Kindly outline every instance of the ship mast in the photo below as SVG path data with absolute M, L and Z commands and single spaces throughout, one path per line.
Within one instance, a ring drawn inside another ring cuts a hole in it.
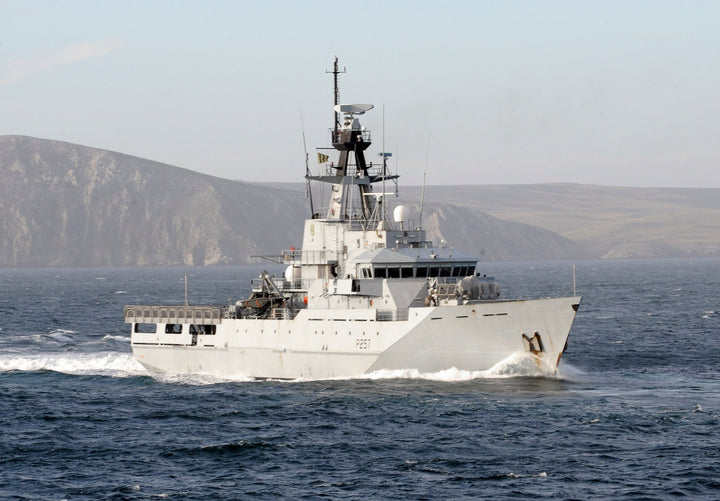
M 397 176 L 387 176 L 386 157 L 390 155 L 383 153 L 383 163 L 381 173 L 370 173 L 372 164 L 368 164 L 365 158 L 365 151 L 371 144 L 371 132 L 361 126 L 358 117 L 375 107 L 369 104 L 339 104 L 338 74 L 346 72 L 345 67 L 340 71 L 337 56 L 334 62 L 333 71 L 326 70 L 326 73 L 332 73 L 334 78 L 334 126 L 330 129 L 332 148 L 339 152 L 338 162 L 330 164 L 330 169 L 336 172 L 325 172 L 312 177 L 306 169 L 306 179 L 333 184 L 325 219 L 337 221 L 350 221 L 360 223 L 364 229 L 379 227 L 380 221 L 384 219 L 384 207 L 382 201 L 378 199 L 380 194 L 373 193 L 372 184 L 390 179 L 395 180 Z M 359 207 L 353 207 L 354 202 L 353 189 L 359 197 Z M 324 158 L 321 162 L 327 161 L 328 157 L 322 154 Z M 342 120 L 338 117 L 343 114 Z
M 332 72 L 326 70 L 326 73 L 332 73 L 334 77 L 334 109 L 339 103 L 339 95 L 338 74 L 347 72 L 345 67 L 343 67 L 342 71 L 339 71 L 338 58 L 339 57 L 335 56 L 334 63 L 334 67 Z M 340 124 L 338 117 L 338 111 L 334 111 L 334 131 L 336 136 L 339 128 Z

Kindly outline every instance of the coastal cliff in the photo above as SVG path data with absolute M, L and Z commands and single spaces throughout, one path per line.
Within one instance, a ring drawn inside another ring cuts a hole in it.
M 240 264 L 258 262 L 250 256 L 301 246 L 303 221 L 309 213 L 304 191 L 296 185 L 263 185 L 223 179 L 129 155 L 65 142 L 21 136 L 0 136 L 0 267 L 71 267 Z M 539 225 L 492 215 L 462 197 L 447 199 L 429 197 L 424 209 L 423 223 L 431 238 L 487 260 L 520 260 L 573 259 L 596 256 L 589 247 Z M 402 198 L 391 202 L 406 203 L 418 214 L 417 202 Z M 243 177 L 241 165 L 237 177 Z

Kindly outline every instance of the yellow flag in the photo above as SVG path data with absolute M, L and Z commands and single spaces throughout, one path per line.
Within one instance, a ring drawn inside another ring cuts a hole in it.
M 318 157 L 318 163 L 324 163 L 328 161 L 329 160 L 329 156 L 319 152 L 317 153 Z

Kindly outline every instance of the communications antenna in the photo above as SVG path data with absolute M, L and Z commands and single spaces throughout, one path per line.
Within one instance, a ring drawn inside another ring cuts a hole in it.
M 332 73 L 334 76 L 334 110 L 339 103 L 339 95 L 338 74 L 347 72 L 344 66 L 341 72 L 339 69 L 338 62 L 338 58 L 336 55 L 334 61 L 334 66 L 333 71 L 329 71 L 326 69 L 326 73 Z M 340 125 L 338 116 L 338 112 L 339 111 L 335 110 L 334 115 L 334 138 L 337 137 L 338 132 Z

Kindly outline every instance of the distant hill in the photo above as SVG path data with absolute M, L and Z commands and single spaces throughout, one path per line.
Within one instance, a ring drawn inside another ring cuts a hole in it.
M 516 222 L 547 230 L 570 240 L 588 255 L 601 258 L 720 257 L 720 188 L 645 188 L 566 184 L 494 185 L 428 186 L 425 193 L 426 206 L 456 205 L 473 214 L 492 215 L 505 223 Z M 415 204 L 420 198 L 421 188 L 416 186 L 400 188 L 399 200 L 406 204 Z M 303 188 L 301 184 L 267 184 L 297 191 Z
M 297 186 L 269 186 L 222 179 L 128 155 L 64 142 L 20 136 L 0 136 L 0 267 L 68 266 L 203 265 L 249 263 L 251 255 L 277 252 L 301 244 L 303 221 L 308 212 L 304 191 Z M 428 199 L 423 222 L 431 237 L 487 259 L 526 260 L 593 257 L 582 246 L 561 235 L 523 222 L 502 220 L 479 209 L 461 198 L 454 200 Z
M 285 248 L 298 242 L 302 233 L 295 220 L 305 209 L 305 200 L 302 194 L 225 180 L 123 154 L 56 141 L 16 136 L 0 136 L 0 171 L 3 181 L 0 185 L 0 266 L 83 266 L 190 265 L 247 263 L 251 254 Z
M 434 186 L 426 190 L 426 199 L 438 203 L 455 203 L 491 214 L 501 219 L 520 222 L 541 227 L 565 237 L 587 249 L 593 254 L 603 258 L 706 257 L 720 257 L 720 188 L 644 188 L 565 184 L 533 185 Z M 408 196 L 419 196 L 419 189 L 403 190 Z

